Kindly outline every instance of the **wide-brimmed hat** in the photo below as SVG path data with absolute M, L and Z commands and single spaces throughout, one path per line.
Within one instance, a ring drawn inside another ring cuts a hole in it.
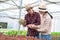
M 41 10 L 38 11 L 45 11 L 43 12 L 47 11 L 46 8 L 46 4 L 42 3 L 39 5 L 39 9 Z
M 34 7 L 28 4 L 26 4 L 25 7 L 26 10 L 32 9 Z

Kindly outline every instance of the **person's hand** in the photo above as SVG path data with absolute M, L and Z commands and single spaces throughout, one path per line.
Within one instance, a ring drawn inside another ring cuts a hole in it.
M 31 28 L 33 26 L 30 24 L 28 24 L 27 27 Z
M 38 29 L 38 25 L 30 24 L 26 26 L 30 28 L 33 29 Z
M 40 32 L 45 33 L 48 31 L 45 29 Z
M 37 29 L 37 26 L 33 24 L 30 24 L 26 26 L 30 28 L 33 29 Z
M 32 24 L 32 29 L 38 29 L 38 25 Z
M 45 29 L 38 29 L 36 30 L 42 33 L 46 33 L 48 31 Z
M 32 28 L 35 27 L 37 26 L 33 24 L 32 25 L 31 23 Z
M 46 31 L 41 31 L 42 33 L 46 33 Z

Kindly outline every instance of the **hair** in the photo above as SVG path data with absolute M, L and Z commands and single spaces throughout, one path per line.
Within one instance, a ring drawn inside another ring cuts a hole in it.
M 33 9 L 33 7 L 31 7 L 25 11 L 30 11 L 28 10 Z
M 48 13 L 52 20 L 53 18 L 53 17 L 48 11 L 45 13 Z
M 50 15 L 51 19 L 53 19 L 53 17 L 49 12 L 48 14 Z

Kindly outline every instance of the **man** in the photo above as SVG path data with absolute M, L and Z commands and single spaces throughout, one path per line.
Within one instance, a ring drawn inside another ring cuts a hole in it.
M 41 38 L 45 38 L 47 40 L 51 40 L 51 17 L 48 13 L 46 9 L 46 5 L 44 3 L 40 4 L 39 10 L 40 9 L 39 11 L 41 16 L 41 25 L 40 29 L 37 30 L 41 32 Z
M 26 8 L 27 14 L 25 15 L 26 25 L 24 25 L 28 27 L 28 32 L 27 36 L 31 36 L 39 38 L 39 32 L 35 29 L 38 29 L 37 25 L 40 25 L 40 17 L 39 13 L 35 12 L 34 13 L 33 7 L 32 7 L 29 5 L 25 5 L 25 10 Z

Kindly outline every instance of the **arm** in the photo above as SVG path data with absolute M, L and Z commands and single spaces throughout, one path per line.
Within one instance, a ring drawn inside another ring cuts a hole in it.
M 25 15 L 25 19 L 24 19 L 26 22 L 24 26 L 28 25 L 27 24 L 27 15 Z
M 40 27 L 40 25 L 36 25 L 32 24 L 32 28 L 35 29 L 39 29 Z
M 37 25 L 40 25 L 41 23 L 41 18 L 39 14 L 39 13 L 35 16 L 37 16 L 37 20 L 36 18 L 37 22 L 33 24 Z
M 31 24 L 28 24 L 27 20 L 28 16 L 26 14 L 25 17 L 26 22 L 24 26 L 31 27 Z
M 39 13 L 35 16 L 37 16 L 36 21 L 37 19 L 37 22 L 33 24 L 32 23 L 32 28 L 35 29 L 39 29 L 40 28 L 41 20 L 40 14 Z
M 43 26 L 45 27 L 41 29 L 46 32 L 51 28 L 51 18 L 47 17 L 45 21 Z
M 42 23 L 44 24 L 41 24 L 41 28 L 39 29 L 36 30 L 39 31 L 43 33 L 49 32 L 48 31 L 51 27 L 51 20 L 52 19 L 49 18 L 45 19 L 46 20 Z

